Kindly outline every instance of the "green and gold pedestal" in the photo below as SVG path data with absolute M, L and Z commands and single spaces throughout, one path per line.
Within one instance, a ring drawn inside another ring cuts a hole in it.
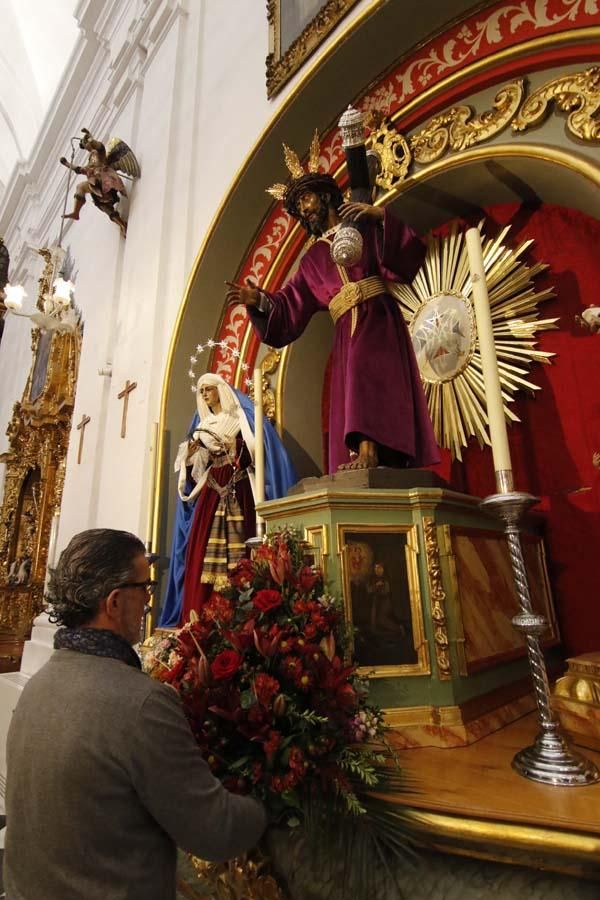
M 524 643 L 510 621 L 519 610 L 508 550 L 501 523 L 479 510 L 479 498 L 453 492 L 431 472 L 381 468 L 304 480 L 286 498 L 261 504 L 258 508 L 270 531 L 289 524 L 303 531 L 324 571 L 330 592 L 343 597 L 347 619 L 355 626 L 354 658 L 371 680 L 372 700 L 385 709 L 398 746 L 457 746 L 473 742 L 534 709 Z M 532 532 L 522 536 L 534 606 L 551 622 L 546 644 L 557 645 L 559 638 L 547 577 L 542 537 Z

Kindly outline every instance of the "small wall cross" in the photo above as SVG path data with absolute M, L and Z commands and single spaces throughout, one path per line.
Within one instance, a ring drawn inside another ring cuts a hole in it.
M 121 438 L 125 438 L 126 436 L 127 415 L 128 407 L 129 394 L 137 387 L 137 383 L 126 380 L 125 387 L 118 395 L 118 399 L 123 399 L 124 403 L 122 416 L 121 431 Z
M 84 435 L 85 429 L 87 425 L 92 419 L 88 416 L 82 413 L 82 418 L 80 422 L 76 427 L 80 432 L 79 444 L 78 451 L 77 460 L 77 464 L 81 463 L 83 445 L 84 439 Z

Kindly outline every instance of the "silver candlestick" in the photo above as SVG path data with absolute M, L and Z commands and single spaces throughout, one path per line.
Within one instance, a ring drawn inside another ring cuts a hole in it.
M 521 610 L 512 620 L 513 624 L 525 637 L 535 696 L 537 702 L 540 730 L 533 744 L 517 753 L 512 762 L 513 768 L 521 775 L 532 780 L 559 786 L 588 785 L 600 781 L 600 773 L 595 765 L 584 757 L 572 751 L 562 731 L 557 717 L 551 706 L 551 695 L 545 661 L 540 642 L 540 637 L 548 627 L 545 617 L 534 612 L 531 601 L 519 530 L 519 526 L 525 514 L 538 500 L 529 494 L 513 490 L 512 471 L 496 471 L 499 492 L 484 499 L 481 506 L 488 511 L 495 513 L 504 523 L 516 588 Z

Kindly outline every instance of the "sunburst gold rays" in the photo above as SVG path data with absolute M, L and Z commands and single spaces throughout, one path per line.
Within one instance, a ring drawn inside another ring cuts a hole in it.
M 482 446 L 490 443 L 482 366 L 472 307 L 472 285 L 463 233 L 454 224 L 446 237 L 430 236 L 423 265 L 410 285 L 394 284 L 389 287 L 401 306 L 413 340 L 436 437 L 440 445 L 449 448 L 454 458 L 462 459 L 462 449 L 474 435 Z M 551 289 L 537 290 L 533 280 L 548 267 L 543 262 L 529 266 L 521 259 L 533 242 L 527 239 L 514 249 L 504 243 L 511 227 L 507 226 L 494 238 L 483 238 L 483 254 L 505 413 L 508 422 L 520 421 L 510 407 L 518 390 L 536 391 L 540 388 L 528 379 L 531 363 L 549 363 L 553 353 L 538 349 L 536 336 L 539 332 L 556 328 L 557 318 L 539 319 L 538 305 L 556 295 Z

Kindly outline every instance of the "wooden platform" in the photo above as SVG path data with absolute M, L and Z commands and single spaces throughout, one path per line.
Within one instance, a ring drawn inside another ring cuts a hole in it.
M 600 880 L 600 784 L 587 787 L 550 787 L 522 778 L 511 768 L 511 761 L 515 752 L 531 744 L 538 730 L 534 713 L 471 745 L 457 748 L 417 748 L 398 751 L 410 788 L 397 798 L 399 803 L 406 804 L 415 827 L 427 845 L 444 851 L 539 867 Z M 583 753 L 600 766 L 600 753 L 581 749 Z

